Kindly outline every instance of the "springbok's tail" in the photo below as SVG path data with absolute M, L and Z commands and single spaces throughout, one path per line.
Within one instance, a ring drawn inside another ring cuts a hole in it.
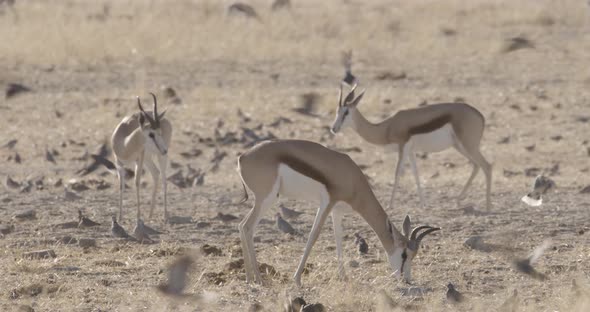
M 245 185 L 243 181 L 241 181 L 243 188 L 243 195 L 242 199 L 237 203 L 241 204 L 245 203 L 249 198 L 247 190 Z
M 240 162 L 241 154 L 238 158 L 238 161 L 237 170 L 240 177 L 240 181 L 242 185 L 243 189 L 243 195 L 242 199 L 238 202 L 238 204 L 242 204 L 246 202 L 249 198 L 247 189 L 240 172 L 241 172 L 240 166 Z

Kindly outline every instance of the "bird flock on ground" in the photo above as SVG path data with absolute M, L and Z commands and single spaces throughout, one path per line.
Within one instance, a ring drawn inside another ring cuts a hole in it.
M 227 152 L 217 149 L 218 145 L 241 143 L 244 148 L 251 148 L 263 141 L 277 139 L 272 132 L 262 133 L 257 129 L 243 128 L 242 134 L 229 131 L 223 132 L 224 121 L 220 118 L 212 138 L 201 138 L 201 143 L 217 147 L 207 169 L 193 169 L 188 165 L 184 171 L 177 166 L 171 166 L 179 169 L 174 174 L 164 176 L 162 184 L 165 189 L 167 180 L 180 188 L 195 188 L 204 183 L 206 174 L 216 172 L 222 160 L 229 156 Z M 168 142 L 165 147 L 154 138 L 162 135 L 159 123 L 165 118 L 157 113 L 156 98 L 152 93 L 154 102 L 154 111 L 145 111 L 139 103 L 140 113 L 125 117 L 122 122 L 131 120 L 137 123 L 123 138 L 127 142 L 137 128 L 146 133 L 133 153 L 137 153 L 132 160 L 141 159 L 138 163 L 139 170 L 143 169 L 143 158 L 167 154 Z M 125 168 L 123 163 L 116 159 L 114 163 L 107 159 L 111 151 L 106 144 L 101 144 L 93 154 L 86 153 L 81 157 L 88 160 L 88 164 L 76 172 L 81 176 L 89 175 L 102 167 L 119 175 L 121 192 L 124 188 L 126 178 L 134 178 L 139 189 L 140 170 L 131 171 Z M 184 290 L 189 284 L 189 272 L 199 259 L 199 256 L 183 255 L 174 261 L 168 268 L 168 280 L 155 287 L 163 294 L 174 297 L 188 297 Z M 114 238 L 142 244 L 153 244 L 157 242 L 153 237 L 165 234 L 150 227 L 144 223 L 139 210 L 140 203 L 138 194 L 138 210 L 135 227 L 130 235 L 118 222 L 117 216 L 113 215 L 111 221 L 111 234 Z M 547 275 L 537 270 L 534 266 L 545 250 L 551 246 L 551 240 L 546 240 L 525 258 L 513 259 L 513 265 L 515 270 L 536 280 L 543 281 L 548 279 Z M 543 175 L 537 175 L 533 183 L 531 191 L 520 199 L 529 206 L 539 206 L 543 204 L 543 195 L 556 188 L 555 181 Z M 303 213 L 289 208 L 281 203 L 280 210 L 275 216 L 275 225 L 277 230 L 287 235 L 303 235 L 287 221 L 299 218 Z M 343 54 L 342 64 L 346 73 L 341 83 L 352 87 L 352 91 L 346 96 L 345 103 L 353 101 L 355 97 L 354 91 L 359 81 L 352 73 L 352 51 L 348 51 Z M 308 303 L 301 297 L 287 298 L 282 308 L 285 312 L 298 311 L 326 311 L 326 307 L 320 303 Z M 7 189 L 24 193 L 28 192 L 34 187 L 43 187 L 43 179 L 19 182 L 6 175 L 3 183 Z M 307 116 L 314 117 L 318 97 L 316 93 L 305 93 L 301 98 L 302 105 L 292 111 Z M 228 7 L 227 13 L 231 15 L 240 15 L 261 21 L 260 17 L 252 7 L 243 3 L 234 3 Z M 452 304 L 460 304 L 468 300 L 468 296 L 460 292 L 453 283 L 447 283 L 446 299 Z M 398 305 L 383 291 L 378 294 L 377 311 L 389 311 L 395 309 Z M 511 296 L 499 307 L 499 311 L 518 311 L 520 304 L 518 292 L 515 288 Z M 11 139 L 0 147 L 11 152 L 7 159 L 19 164 L 23 161 L 16 149 L 18 139 Z M 515 37 L 510 40 L 506 48 L 506 52 L 535 46 L 525 38 Z M 369 253 L 369 245 L 360 232 L 355 232 L 354 237 L 354 244 L 360 256 Z M 80 228 L 93 227 L 101 225 L 83 214 L 82 210 L 78 210 L 78 221 L 68 222 Z M 8 84 L 5 95 L 7 99 L 22 93 L 32 92 L 31 88 L 18 84 Z M 64 186 L 63 201 L 76 201 L 83 198 L 77 193 L 72 191 L 72 187 L 83 187 L 73 183 Z M 44 158 L 48 163 L 57 164 L 58 151 L 45 145 Z M 471 248 L 482 250 L 490 246 L 485 244 L 482 237 L 474 237 L 465 243 Z M 291 7 L 290 0 L 275 0 L 272 5 L 272 10 L 287 9 Z M 177 103 L 181 101 L 174 89 L 167 87 L 163 89 L 165 96 Z M 223 222 L 232 222 L 240 218 L 233 215 L 219 212 L 215 218 Z M 180 153 L 181 157 L 190 158 L 200 156 L 202 151 L 197 148 L 189 151 Z M 574 278 L 571 289 L 579 296 L 587 295 Z M 283 123 L 291 123 L 290 118 L 278 117 L 269 127 L 276 127 Z M 26 211 L 14 217 L 18 219 L 34 218 L 34 211 Z M 239 110 L 238 114 L 242 121 L 248 122 L 250 117 Z M 10 227 L 2 226 L 0 236 L 12 232 Z M 257 304 L 250 307 L 250 311 L 261 311 L 265 308 Z M 165 215 L 165 220 L 170 224 L 179 217 Z M 193 300 L 200 301 L 206 300 L 201 296 L 194 296 Z M 408 229 L 404 229 L 404 235 L 409 236 L 409 220 Z M 441 230 L 430 226 L 427 231 Z M 155 186 L 159 183 L 155 174 L 154 181 Z M 532 151 L 535 145 L 526 148 Z M 119 219 L 123 218 L 120 212 Z

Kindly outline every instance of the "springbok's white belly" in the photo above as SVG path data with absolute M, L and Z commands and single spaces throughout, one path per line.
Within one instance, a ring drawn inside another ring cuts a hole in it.
M 432 132 L 421 134 L 415 135 L 411 137 L 407 144 L 411 147 L 414 152 L 429 152 L 429 153 L 442 151 L 449 148 L 453 146 L 454 136 L 455 135 L 451 125 L 447 124 L 442 127 Z M 397 152 L 397 144 L 391 144 L 390 148 Z
M 324 184 L 300 173 L 296 171 L 284 164 L 279 164 L 277 181 L 280 185 L 278 190 L 279 194 L 291 199 L 299 199 L 309 201 L 329 200 L 329 195 Z

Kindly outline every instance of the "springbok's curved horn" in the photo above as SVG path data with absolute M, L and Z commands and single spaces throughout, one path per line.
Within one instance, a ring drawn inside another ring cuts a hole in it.
M 154 93 L 150 92 L 149 94 L 152 96 L 154 103 L 154 114 L 155 124 L 156 128 L 158 128 L 160 123 L 159 124 L 159 120 L 160 122 L 157 110 L 157 101 L 156 97 Z
M 348 95 L 346 97 L 344 101 L 345 104 L 349 103 L 354 100 L 355 96 L 355 90 L 357 86 L 356 82 L 355 84 L 352 88 Z
M 427 235 L 433 232 L 441 230 L 441 228 L 435 228 L 431 227 L 431 228 L 425 231 L 418 235 L 418 236 L 415 241 L 418 243 L 420 243 L 423 238 Z
M 424 225 L 420 226 L 419 226 L 413 229 L 410 238 L 411 240 L 415 240 L 417 235 L 419 232 L 420 231 L 424 229 L 429 229 L 433 228 L 432 226 Z
M 141 104 L 140 97 L 138 96 L 136 96 L 137 101 L 139 109 L 140 109 L 140 111 L 145 113 L 145 112 Z
M 151 118 L 151 116 L 150 115 L 146 113 L 141 104 L 140 98 L 141 97 L 137 96 L 137 100 L 138 106 L 142 114 L 148 121 L 152 127 L 155 127 L 155 120 Z

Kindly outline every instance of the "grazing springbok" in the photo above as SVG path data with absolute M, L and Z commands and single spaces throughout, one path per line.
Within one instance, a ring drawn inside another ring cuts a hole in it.
M 245 196 L 243 201 L 247 200 L 248 194 L 246 187 L 255 194 L 255 205 L 239 225 L 247 282 L 261 282 L 253 241 L 254 231 L 264 211 L 275 203 L 279 195 L 294 199 L 319 200 L 320 206 L 318 210 L 302 257 L 294 277 L 295 283 L 300 286 L 305 263 L 327 217 L 331 213 L 334 231 L 340 275 L 344 274 L 342 254 L 342 214 L 347 211 L 355 211 L 366 221 L 377 235 L 387 254 L 390 265 L 397 276 L 402 276 L 408 282 L 411 278 L 411 264 L 418 251 L 421 240 L 430 233 L 441 229 L 428 226 L 420 226 L 411 231 L 410 218 L 406 217 L 403 226 L 403 234 L 390 222 L 386 213 L 376 198 L 363 172 L 348 155 L 334 151 L 314 142 L 299 140 L 277 140 L 263 142 L 253 147 L 238 158 L 238 167 L 244 188 Z
M 463 198 L 480 168 L 484 171 L 486 178 L 486 207 L 489 211 L 491 204 L 490 198 L 492 178 L 492 166 L 480 152 L 480 145 L 484 130 L 485 118 L 476 108 L 464 103 L 448 103 L 434 104 L 412 109 L 401 110 L 379 123 L 370 123 L 356 107 L 364 95 L 364 91 L 355 97 L 356 83 L 343 101 L 342 84 L 340 84 L 338 107 L 331 131 L 335 134 L 345 127 L 350 126 L 365 140 L 376 145 L 385 145 L 393 147 L 399 154 L 389 206 L 392 206 L 399 177 L 402 173 L 404 161 L 409 158 L 416 184 L 421 204 L 424 208 L 425 202 L 419 179 L 414 152 L 418 151 L 427 152 L 438 152 L 453 147 L 473 164 L 472 172 L 466 184 L 457 199 L 457 203 Z
M 125 185 L 125 170 L 124 165 L 135 165 L 135 181 L 137 200 L 137 219 L 141 218 L 139 189 L 142 171 L 145 165 L 152 177 L 154 182 L 149 218 L 153 215 L 160 176 L 164 194 L 164 215 L 166 220 L 168 219 L 167 204 L 167 189 L 166 178 L 167 156 L 172 134 L 172 126 L 169 120 L 164 117 L 165 111 L 158 114 L 156 95 L 150 93 L 153 98 L 153 111 L 145 111 L 142 106 L 139 97 L 137 97 L 139 112 L 126 117 L 117 125 L 111 138 L 112 147 L 115 160 L 115 164 L 120 185 L 119 210 L 119 221 L 122 220 L 123 193 Z M 159 169 L 154 162 L 155 155 L 159 164 Z

